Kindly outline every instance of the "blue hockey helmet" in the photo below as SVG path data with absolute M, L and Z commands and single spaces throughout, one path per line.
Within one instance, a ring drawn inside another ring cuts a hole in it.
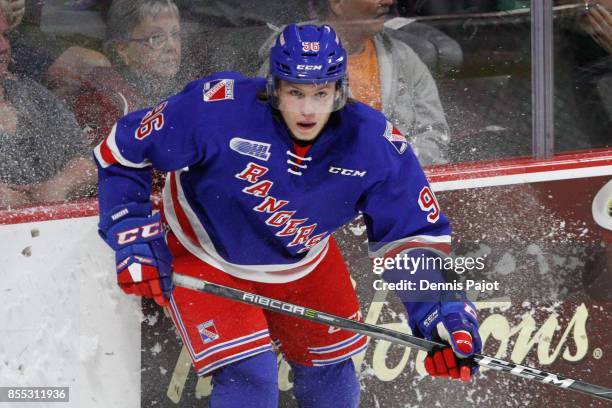
M 272 104 L 277 107 L 276 89 L 280 80 L 301 84 L 324 84 L 336 81 L 337 94 L 334 104 L 333 110 L 337 110 L 344 106 L 348 95 L 347 60 L 347 54 L 338 36 L 330 25 L 303 25 L 289 24 L 280 34 L 270 52 L 270 65 L 268 79 L 268 95 Z

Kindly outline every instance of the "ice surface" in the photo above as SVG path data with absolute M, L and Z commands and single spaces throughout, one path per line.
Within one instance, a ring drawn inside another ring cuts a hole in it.
M 140 408 L 140 300 L 122 294 L 114 282 L 114 261 L 112 253 L 99 238 L 96 231 L 97 218 L 85 218 L 3 226 L 0 230 L 0 264 L 2 269 L 0 285 L 0 386 L 70 386 L 70 403 L 20 403 L 18 408 L 95 408 Z M 0 402 L 0 407 L 8 406 Z

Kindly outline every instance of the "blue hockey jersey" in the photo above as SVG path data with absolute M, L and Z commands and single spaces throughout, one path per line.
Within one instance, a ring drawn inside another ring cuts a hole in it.
M 305 156 L 297 155 L 285 124 L 269 104 L 257 97 L 257 93 L 265 90 L 265 78 L 245 78 L 236 73 L 224 72 L 192 82 L 181 92 L 152 109 L 139 111 L 123 117 L 94 152 L 99 168 L 99 200 L 101 217 L 117 206 L 132 202 L 148 202 L 151 190 L 151 167 L 169 173 L 163 192 L 163 209 L 168 223 L 180 242 L 194 255 L 213 266 L 239 278 L 263 282 L 286 282 L 298 279 L 312 271 L 326 254 L 330 234 L 362 213 L 366 224 L 372 256 L 391 256 L 413 248 L 423 248 L 445 252 L 450 249 L 450 227 L 447 219 L 440 210 L 420 165 L 404 137 L 377 111 L 361 103 L 351 102 L 337 112 Z

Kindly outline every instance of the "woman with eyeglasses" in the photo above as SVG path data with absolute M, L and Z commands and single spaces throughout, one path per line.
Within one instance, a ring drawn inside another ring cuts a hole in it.
M 75 103 L 74 110 L 78 121 L 88 134 L 90 143 L 94 145 L 109 132 L 113 123 L 127 113 L 146 107 L 178 91 L 180 82 L 177 77 L 182 55 L 181 30 L 178 8 L 172 0 L 114 0 L 107 14 L 107 32 L 104 50 L 111 63 L 110 67 L 95 68 L 83 84 Z

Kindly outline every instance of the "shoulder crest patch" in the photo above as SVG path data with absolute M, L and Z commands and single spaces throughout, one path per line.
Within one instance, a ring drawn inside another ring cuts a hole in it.
M 404 135 L 395 127 L 388 121 L 386 123 L 386 127 L 385 131 L 383 135 L 393 146 L 397 150 L 399 154 L 403 154 L 406 150 L 408 146 L 408 143 Z
M 203 91 L 203 100 L 206 102 L 212 102 L 217 101 L 234 99 L 234 79 L 219 79 L 204 83 Z

